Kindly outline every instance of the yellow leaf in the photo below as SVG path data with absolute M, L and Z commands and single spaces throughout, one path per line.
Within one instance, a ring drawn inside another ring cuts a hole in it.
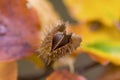
M 66 6 L 70 13 L 71 13 L 72 17 L 79 21 L 84 20 L 90 20 L 99 19 L 105 23 L 105 24 L 110 25 L 111 25 L 114 20 L 119 20 L 120 16 L 120 4 L 119 6 L 120 0 L 63 0 Z

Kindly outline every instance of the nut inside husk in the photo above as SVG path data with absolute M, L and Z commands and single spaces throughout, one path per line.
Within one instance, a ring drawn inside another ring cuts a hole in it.
M 67 35 L 66 31 L 66 27 L 67 27 L 66 23 L 62 22 L 58 23 L 60 24 L 54 25 L 54 26 L 52 30 L 48 31 L 47 32 L 47 36 L 46 34 L 38 50 L 39 57 L 44 61 L 46 65 L 50 65 L 51 63 L 64 56 L 67 54 L 71 54 L 80 44 L 81 40 L 81 38 L 73 33 L 68 33 Z

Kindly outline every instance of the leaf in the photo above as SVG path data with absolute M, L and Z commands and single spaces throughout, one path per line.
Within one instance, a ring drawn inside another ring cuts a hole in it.
M 46 80 L 86 80 L 84 77 L 79 75 L 73 74 L 65 70 L 57 70 L 59 71 L 54 71 L 51 75 L 50 73 L 50 77 L 49 75 Z
M 113 63 L 117 65 L 120 65 L 120 45 L 118 44 L 112 43 L 114 44 L 111 43 L 110 45 L 110 42 L 97 42 L 95 43 L 86 45 L 84 48 L 85 49 L 87 50 L 85 51 L 91 52 L 91 54 L 95 55 L 104 59 Z
M 91 30 L 91 29 L 87 24 L 86 22 L 80 25 L 74 25 L 71 27 L 69 27 L 68 31 L 71 31 L 79 35 L 81 35 L 82 39 L 83 39 L 81 45 L 82 46 L 78 48 L 76 52 L 77 53 L 81 52 L 85 52 L 89 54 L 88 55 L 92 56 L 93 59 L 103 64 L 108 64 L 106 63 L 110 62 L 116 65 L 120 65 L 120 37 L 119 33 L 120 34 L 119 30 L 115 29 L 115 27 L 109 27 L 109 28 L 104 25 L 102 25 L 100 30 L 95 31 Z
M 0 0 L 0 31 L 1 35 L 0 36 L 0 53 L 1 55 L 0 60 L 7 61 L 12 61 L 20 59 L 20 58 L 28 56 L 28 55 L 33 53 L 34 51 L 38 46 L 35 45 L 39 44 L 39 37 L 38 33 L 40 29 L 40 24 L 37 15 L 36 11 L 32 7 L 30 8 L 27 7 L 27 1 L 25 0 Z
M 26 59 L 30 61 L 35 65 L 36 65 L 37 68 L 45 68 L 45 66 L 44 62 L 40 59 L 39 59 L 37 54 L 32 54 L 32 55 L 26 58 Z
M 63 0 L 68 10 L 73 18 L 80 22 L 80 21 L 89 20 L 99 19 L 105 23 L 103 24 L 109 25 L 111 26 L 113 21 L 115 20 L 119 20 L 120 14 L 119 16 L 120 12 L 120 7 L 119 5 L 120 1 L 118 0 L 110 0 L 109 2 L 106 0 L 83 0 L 85 1 L 79 0 Z

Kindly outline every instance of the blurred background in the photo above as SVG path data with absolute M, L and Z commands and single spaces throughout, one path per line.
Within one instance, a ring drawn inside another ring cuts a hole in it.
M 77 34 L 82 37 L 83 42 L 82 40 L 81 46 L 77 51 L 75 54 L 75 58 L 73 55 L 72 58 L 73 60 L 74 58 L 74 62 L 73 64 L 75 73 L 84 76 L 87 80 L 120 80 L 120 77 L 117 75 L 120 75 L 120 67 L 119 69 L 120 61 L 120 4 L 119 6 L 120 1 L 118 0 L 46 0 L 46 2 L 50 2 L 50 5 L 52 5 L 52 9 L 55 14 L 57 14 L 58 19 L 60 19 L 66 22 L 67 20 L 70 24 L 70 31 L 71 31 Z M 39 76 L 45 73 L 45 72 L 43 68 L 38 69 L 30 62 L 26 60 L 20 60 L 19 62 L 18 60 L 19 70 L 19 80 L 43 80 L 49 75 L 41 76 L 43 77 Z M 49 17 L 49 11 L 46 10 L 45 14 L 43 15 L 50 19 L 51 17 L 53 18 L 57 16 L 51 15 L 50 18 Z M 49 24 L 46 19 L 42 19 L 45 20 L 43 25 L 45 24 Z M 46 4 L 48 7 L 50 6 Z M 68 63 L 70 62 L 69 60 Z M 101 78 L 102 75 L 102 79 Z

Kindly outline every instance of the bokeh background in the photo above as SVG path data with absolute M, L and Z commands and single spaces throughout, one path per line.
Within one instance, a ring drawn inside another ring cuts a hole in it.
M 74 31 L 80 35 L 82 36 L 83 40 L 82 48 L 86 50 L 88 52 L 81 52 L 84 53 L 88 53 L 86 54 L 79 54 L 76 59 L 74 64 L 75 68 L 75 72 L 84 76 L 89 80 L 98 80 L 105 71 L 106 74 L 109 70 L 109 69 L 113 69 L 113 71 L 108 72 L 111 73 L 110 75 L 116 73 L 115 71 L 119 71 L 120 55 L 120 43 L 119 39 L 120 31 L 120 20 L 119 22 L 120 16 L 120 11 L 119 0 L 95 0 L 87 1 L 89 0 L 49 0 L 53 6 L 56 12 L 60 17 L 63 21 L 69 21 L 69 22 L 72 26 L 73 31 Z M 46 76 L 42 77 L 44 78 L 39 78 L 40 76 L 40 74 L 44 73 L 44 70 L 40 69 L 36 69 L 34 65 L 30 62 L 26 60 L 20 60 L 19 62 L 18 60 L 19 70 L 19 80 L 44 80 Z M 106 59 L 108 61 L 110 61 L 110 65 L 104 66 L 100 64 L 93 64 L 97 62 L 95 62 L 96 61 L 101 63 L 104 64 L 106 63 Z M 98 56 L 97 59 L 95 58 L 95 61 L 91 58 L 91 54 L 92 54 L 96 57 L 97 56 Z M 88 67 L 84 70 L 83 71 L 80 69 L 84 69 L 85 65 L 86 67 L 88 64 Z M 73 30 L 77 27 L 78 31 L 77 30 Z M 103 6 L 106 4 L 108 4 L 108 6 Z M 102 61 L 101 62 L 101 57 L 104 60 Z M 106 79 L 102 78 L 104 79 L 100 79 L 101 80 Z M 119 80 L 120 78 L 118 79 L 115 80 Z M 90 55 L 87 54 L 91 53 L 90 54 Z M 80 33 L 78 32 L 81 31 Z M 120 74 L 115 74 L 118 75 Z M 37 79 L 32 79 L 35 78 Z M 99 58 L 100 56 L 100 60 Z M 117 63 L 117 67 L 116 65 Z

